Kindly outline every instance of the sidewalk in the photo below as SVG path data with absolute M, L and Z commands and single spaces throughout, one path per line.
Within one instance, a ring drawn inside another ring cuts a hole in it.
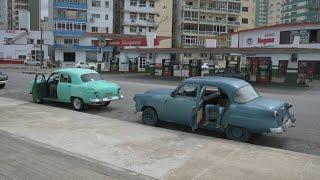
M 140 124 L 132 123 L 63 109 L 5 98 L 0 98 L 0 130 L 35 141 L 46 144 L 54 148 L 95 159 L 104 163 L 129 170 L 159 179 L 246 179 L 320 179 L 320 157 L 316 156 L 271 148 L 230 141 L 183 132 L 145 126 Z

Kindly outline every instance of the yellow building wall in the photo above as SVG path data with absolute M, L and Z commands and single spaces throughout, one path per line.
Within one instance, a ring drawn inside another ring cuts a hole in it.
M 239 18 L 241 23 L 239 30 L 242 30 L 255 28 L 255 19 L 256 5 L 255 0 L 241 0 L 241 8 L 244 7 L 248 7 L 248 12 L 244 12 L 242 10 Z M 248 20 L 248 24 L 243 24 L 242 22 L 242 18 L 247 18 Z
M 163 40 L 161 41 L 159 46 L 156 47 L 159 48 L 171 48 L 172 46 L 172 24 L 173 4 L 173 0 L 159 0 L 155 1 L 155 6 L 156 12 L 158 15 L 159 16 L 156 15 L 155 19 L 158 24 L 158 26 L 156 30 L 156 35 L 159 36 L 164 36 L 171 37 L 171 39 Z
M 273 1 L 269 1 L 269 6 L 268 10 L 269 8 L 268 17 L 268 25 L 272 25 L 281 24 L 281 12 L 282 4 L 286 1 L 284 0 L 271 0 Z

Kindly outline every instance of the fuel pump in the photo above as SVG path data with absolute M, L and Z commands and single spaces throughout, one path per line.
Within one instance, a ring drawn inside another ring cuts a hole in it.
M 200 76 L 201 76 L 201 72 L 202 60 L 190 60 L 189 63 L 189 77 Z
M 133 58 L 129 59 L 129 72 L 137 72 L 138 64 L 138 58 Z
M 173 74 L 173 61 L 170 59 L 163 59 L 162 62 L 162 76 L 169 77 L 167 76 L 172 76 Z
M 113 72 L 118 72 L 119 70 L 119 58 L 112 58 L 110 62 L 110 71 Z

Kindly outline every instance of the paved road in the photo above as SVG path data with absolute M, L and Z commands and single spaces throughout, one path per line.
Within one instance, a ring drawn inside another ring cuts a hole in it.
M 0 130 L 0 179 L 31 179 L 35 180 L 40 179 L 55 179 L 59 180 L 66 179 L 93 179 L 97 180 L 112 179 L 152 179 L 150 178 L 130 171 L 101 164 L 97 161 L 86 158 L 87 159 L 76 157 L 65 152 L 61 152 L 44 146 L 41 144 L 33 142 L 13 136 Z
M 320 155 L 320 122 L 319 118 L 320 114 L 319 110 L 320 104 L 319 97 L 320 99 L 320 83 L 317 83 L 315 88 L 310 89 L 274 87 L 276 88 L 258 86 L 257 89 L 262 95 L 269 98 L 285 100 L 291 102 L 294 106 L 293 111 L 297 118 L 296 128 L 290 129 L 287 133 L 279 135 L 260 135 L 253 138 L 250 143 L 260 145 L 273 147 L 305 153 Z M 138 75 L 125 75 L 107 74 L 104 78 L 119 84 L 123 90 L 123 94 L 125 95 L 125 99 L 118 102 L 113 102 L 110 106 L 106 107 L 91 108 L 86 111 L 88 113 L 128 121 L 140 123 L 141 121 L 141 113 L 134 113 L 134 103 L 132 99 L 134 94 L 143 92 L 148 89 L 157 88 L 174 88 L 178 82 L 174 81 L 152 80 L 147 78 L 135 77 Z M 21 74 L 22 70 L 4 69 L 0 69 L 7 73 L 8 73 L 10 80 L 6 89 L 0 90 L 0 96 L 13 98 L 27 101 L 31 101 L 31 97 L 28 93 L 28 82 L 34 78 L 34 75 Z M 185 131 L 191 133 L 190 128 L 182 127 L 169 124 L 163 124 L 162 127 L 167 128 Z M 210 136 L 219 137 L 223 138 L 223 135 L 201 130 L 198 133 Z M 45 105 L 71 109 L 70 105 L 63 105 L 55 103 L 45 103 Z

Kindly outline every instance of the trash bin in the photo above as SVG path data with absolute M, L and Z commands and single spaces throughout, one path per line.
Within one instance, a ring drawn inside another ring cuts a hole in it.
M 97 72 L 99 72 L 100 74 L 101 70 L 101 64 L 97 64 Z

